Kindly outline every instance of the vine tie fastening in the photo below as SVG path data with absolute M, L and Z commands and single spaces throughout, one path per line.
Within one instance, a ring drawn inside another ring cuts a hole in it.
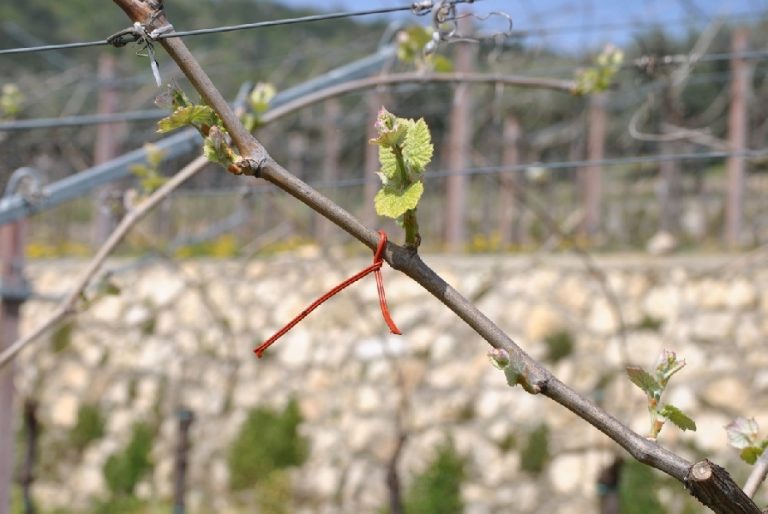
M 317 299 L 297 316 L 272 336 L 254 350 L 258 358 L 262 357 L 267 348 L 284 335 L 320 305 L 347 287 L 363 278 L 369 274 L 374 273 L 381 312 L 384 320 L 393 334 L 401 335 L 400 331 L 392 319 L 387 306 L 382 276 L 380 271 L 383 264 L 383 254 L 387 241 L 386 232 L 379 230 L 379 242 L 373 258 L 373 263 L 358 273 L 348 278 Z

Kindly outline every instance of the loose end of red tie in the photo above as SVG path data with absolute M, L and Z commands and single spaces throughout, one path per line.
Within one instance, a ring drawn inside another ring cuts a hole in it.
M 379 240 L 377 248 L 374 254 L 373 263 L 362 271 L 350 277 L 330 290 L 312 303 L 297 316 L 253 351 L 261 359 L 265 351 L 281 337 L 323 303 L 350 285 L 360 280 L 372 272 L 376 280 L 379 303 L 383 318 L 390 330 L 394 334 L 401 335 L 401 332 L 394 322 L 389 312 L 386 300 L 382 276 L 380 271 L 383 264 L 383 254 L 387 241 L 387 234 L 383 231 L 379 231 Z

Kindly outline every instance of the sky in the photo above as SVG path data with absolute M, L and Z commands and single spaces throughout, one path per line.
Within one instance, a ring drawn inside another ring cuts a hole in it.
M 715 17 L 740 15 L 741 20 L 752 14 L 768 11 L 768 0 L 636 0 L 632 1 L 608 0 L 476 0 L 472 6 L 465 4 L 460 9 L 471 9 L 475 14 L 482 15 L 495 11 L 502 11 L 512 16 L 515 30 L 532 30 L 544 27 L 558 29 L 545 35 L 530 36 L 536 39 L 535 45 L 551 46 L 576 52 L 587 49 L 600 47 L 607 43 L 622 44 L 630 39 L 634 31 L 651 23 L 661 23 L 673 30 L 683 30 L 692 23 L 703 25 Z M 410 3 L 406 0 L 333 0 L 322 4 L 324 9 L 330 11 L 359 10 L 406 5 Z M 283 4 L 316 8 L 321 3 L 304 0 L 281 0 Z M 501 17 L 494 17 L 493 30 L 499 30 L 507 24 Z M 385 15 L 393 20 L 407 14 Z M 427 24 L 429 19 L 423 18 L 422 23 Z

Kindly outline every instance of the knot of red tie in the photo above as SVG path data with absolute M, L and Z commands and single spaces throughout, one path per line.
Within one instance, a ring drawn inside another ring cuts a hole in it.
M 320 305 L 347 287 L 363 278 L 373 272 L 376 280 L 380 308 L 384 319 L 392 334 L 402 334 L 391 317 L 387 306 L 382 276 L 380 270 L 383 264 L 383 254 L 387 241 L 387 234 L 383 231 L 379 231 L 379 242 L 375 252 L 372 264 L 358 273 L 346 279 L 316 300 L 282 328 L 254 350 L 258 358 L 262 357 L 267 348 L 274 343 Z

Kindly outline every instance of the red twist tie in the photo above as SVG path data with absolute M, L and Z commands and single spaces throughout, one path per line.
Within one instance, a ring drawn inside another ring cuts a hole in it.
M 345 280 L 320 297 L 271 337 L 254 350 L 258 358 L 262 358 L 264 351 L 323 303 L 347 287 L 371 273 L 375 276 L 380 307 L 384 320 L 393 334 L 401 335 L 400 331 L 392 319 L 387 306 L 382 276 L 380 271 L 383 264 L 383 252 L 387 242 L 387 234 L 383 231 L 379 231 L 380 239 L 371 265 Z

